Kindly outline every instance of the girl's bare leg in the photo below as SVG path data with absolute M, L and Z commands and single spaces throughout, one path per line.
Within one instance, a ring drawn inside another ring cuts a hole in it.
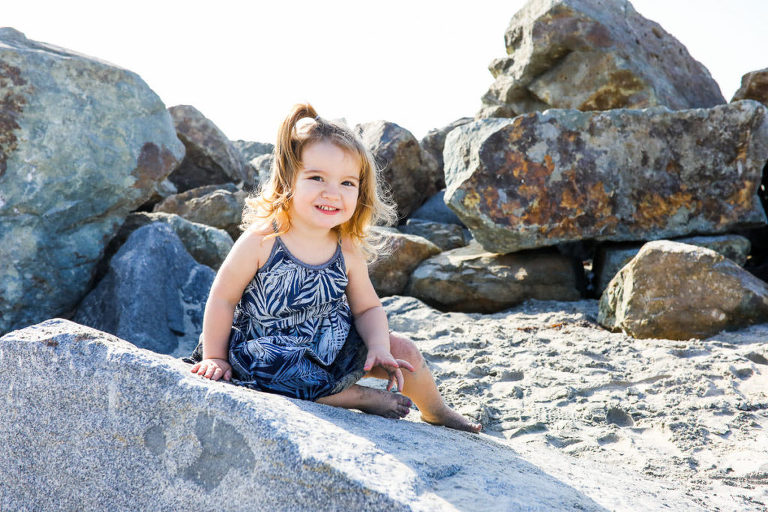
M 339 393 L 317 399 L 318 403 L 340 407 L 360 410 L 367 413 L 374 414 L 390 418 L 401 418 L 407 415 L 410 409 L 411 403 L 409 399 L 400 395 L 355 384 L 349 388 Z
M 404 385 L 401 393 L 413 400 L 421 413 L 422 419 L 427 422 L 469 432 L 479 432 L 482 428 L 481 424 L 472 422 L 446 405 L 436 386 L 434 379 L 417 347 L 408 339 L 395 334 L 390 334 L 390 351 L 394 358 L 403 359 L 411 363 L 416 371 L 412 372 L 403 369 Z M 389 377 L 386 371 L 380 367 L 376 367 L 365 376 L 385 379 Z

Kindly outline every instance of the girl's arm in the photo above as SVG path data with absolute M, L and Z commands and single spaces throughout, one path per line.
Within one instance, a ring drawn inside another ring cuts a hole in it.
M 355 320 L 355 327 L 368 348 L 368 353 L 364 368 L 368 372 L 373 366 L 382 366 L 390 375 L 389 390 L 396 381 L 399 390 L 403 388 L 403 380 L 401 366 L 413 372 L 413 366 L 407 361 L 395 359 L 390 353 L 389 331 L 386 313 L 371 283 L 364 257 L 358 248 L 350 241 L 345 241 L 343 245 L 345 262 L 349 282 L 346 291 L 351 310 Z
M 238 238 L 218 271 L 211 288 L 204 312 L 202 340 L 203 338 L 203 360 L 192 367 L 193 372 L 216 380 L 223 376 L 227 381 L 231 375 L 228 360 L 228 343 L 236 305 L 240 301 L 243 291 L 267 256 L 263 254 L 270 249 L 272 240 L 264 242 L 264 234 L 248 230 Z M 221 370 L 220 374 L 216 373 L 217 368 Z M 222 360 L 226 364 L 219 364 Z

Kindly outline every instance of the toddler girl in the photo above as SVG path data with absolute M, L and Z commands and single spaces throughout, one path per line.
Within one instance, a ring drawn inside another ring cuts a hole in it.
M 376 169 L 371 153 L 347 126 L 318 117 L 311 104 L 297 104 L 280 127 L 271 177 L 256 197 L 247 198 L 243 221 L 244 230 L 217 273 L 205 308 L 202 338 L 191 358 L 193 373 L 212 380 L 222 379 L 251 388 L 398 419 L 408 414 L 412 399 L 426 422 L 472 432 L 482 429 L 446 406 L 420 352 L 411 341 L 389 332 L 386 314 L 369 278 L 366 264 L 379 248 L 368 238 L 369 228 L 378 221 L 393 221 L 395 209 L 381 198 Z M 355 384 L 362 376 L 388 379 L 387 392 Z M 395 384 L 402 395 L 389 392 Z

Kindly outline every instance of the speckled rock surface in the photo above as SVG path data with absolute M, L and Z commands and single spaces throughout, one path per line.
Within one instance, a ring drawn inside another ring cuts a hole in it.
M 153 208 L 154 212 L 174 213 L 190 221 L 216 227 L 224 230 L 235 240 L 242 234 L 239 226 L 241 221 L 246 192 L 238 189 L 234 184 L 227 183 L 220 185 L 210 185 L 193 189 L 167 197 Z
M 488 251 L 503 253 L 585 239 L 622 241 L 651 240 L 697 234 L 720 234 L 741 226 L 756 226 L 765 222 L 765 214 L 757 196 L 763 165 L 768 157 L 768 110 L 758 102 L 748 100 L 712 108 L 675 111 L 660 107 L 643 110 L 615 110 L 604 112 L 581 112 L 574 110 L 555 110 L 508 119 L 481 120 L 457 128 L 448 135 L 445 154 L 446 202 Z
M 618 245 L 602 245 L 598 248 L 593 268 L 595 275 L 595 288 L 598 294 L 604 290 L 610 281 L 641 249 L 642 244 L 620 244 Z M 676 242 L 703 247 L 713 250 L 732 260 L 740 266 L 744 266 L 750 251 L 750 242 L 746 237 L 728 234 L 730 235 L 685 237 L 673 240 Z
M 182 163 L 169 177 L 180 192 L 203 186 L 231 182 L 245 182 L 248 177 L 247 161 L 241 153 L 215 124 L 194 107 L 190 105 L 178 105 L 169 108 L 179 139 L 185 144 L 186 154 Z
M 506 57 L 495 59 L 488 67 L 496 80 L 482 99 L 483 104 L 478 117 L 514 117 L 519 114 L 553 108 L 573 108 L 581 110 L 604 110 L 622 108 L 643 108 L 662 105 L 675 109 L 707 107 L 725 103 L 718 86 L 704 66 L 692 58 L 685 47 L 658 24 L 640 16 L 628 0 L 531 0 L 513 17 L 505 34 Z
M 385 121 L 373 121 L 357 125 L 355 129 L 365 144 L 371 151 L 376 161 L 383 169 L 382 178 L 390 189 L 397 208 L 398 215 L 401 219 L 407 217 L 427 199 L 438 191 L 442 177 L 438 175 L 438 168 L 436 160 L 420 147 L 418 140 L 406 129 L 394 123 Z
M 160 99 L 135 73 L 65 49 L 30 40 L 14 29 L 2 28 L 0 34 L 0 102 L 0 262 L 0 333 L 70 312 L 86 293 L 95 267 L 111 237 L 116 233 L 126 215 L 151 197 L 157 185 L 177 166 L 184 156 L 184 147 L 177 138 L 169 115 Z
M 190 354 L 197 344 L 202 328 L 204 308 L 215 274 L 211 268 L 195 262 L 171 227 L 162 223 L 154 223 L 136 229 L 110 261 L 108 271 L 104 277 L 79 305 L 74 321 L 116 335 L 136 345 L 156 352 L 180 356 Z
M 404 294 L 415 297 L 442 310 L 472 312 L 495 312 L 511 307 L 531 298 L 542 300 L 577 300 L 582 297 L 578 286 L 582 280 L 578 273 L 584 270 L 572 260 L 554 251 L 530 251 L 503 255 L 490 253 L 473 241 L 468 246 L 444 252 L 423 261 L 412 273 Z
M 440 252 L 440 248 L 425 238 L 415 235 L 401 233 L 393 229 L 374 228 L 377 234 L 385 239 L 391 253 L 375 261 L 368 266 L 369 275 L 374 288 L 379 296 L 401 294 L 405 288 L 411 273 L 423 260 Z
M 435 158 L 438 166 L 438 173 L 440 180 L 439 188 L 444 188 L 444 180 L 442 179 L 443 167 L 444 164 L 443 155 L 445 140 L 448 133 L 455 128 L 474 120 L 470 117 L 462 117 L 441 128 L 436 128 L 431 130 L 421 139 L 420 143 L 421 147 Z
M 646 243 L 639 252 L 611 281 L 601 296 L 599 323 L 609 329 L 618 330 L 637 338 L 662 338 L 684 340 L 694 337 L 708 337 L 727 329 L 731 330 L 745 327 L 751 324 L 768 322 L 768 285 L 717 252 L 701 247 L 663 240 Z
M 56 319 L 0 337 L 0 379 L 3 383 L 4 421 L 0 423 L 0 465 L 0 509 L 5 510 L 206 510 L 222 508 L 233 511 L 272 510 L 278 511 L 317 510 L 455 511 L 480 509 L 492 511 L 553 510 L 602 511 L 595 501 L 517 456 L 515 452 L 487 436 L 462 433 L 421 423 L 398 421 L 240 388 L 224 382 L 210 382 L 190 373 L 189 364 L 144 350 L 112 336 L 64 320 Z

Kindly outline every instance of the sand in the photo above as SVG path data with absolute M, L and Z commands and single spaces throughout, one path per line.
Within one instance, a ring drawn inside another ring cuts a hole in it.
M 392 329 L 412 338 L 422 351 L 447 402 L 461 412 L 484 423 L 484 434 L 513 448 L 527 460 L 579 490 L 610 510 L 752 510 L 767 510 L 768 504 L 768 322 L 735 332 L 724 332 L 705 340 L 674 341 L 659 339 L 636 340 L 620 333 L 612 333 L 597 325 L 597 301 L 559 302 L 529 301 L 518 307 L 492 315 L 441 313 L 410 297 L 389 297 L 384 300 Z M 418 422 L 416 410 L 406 419 Z

